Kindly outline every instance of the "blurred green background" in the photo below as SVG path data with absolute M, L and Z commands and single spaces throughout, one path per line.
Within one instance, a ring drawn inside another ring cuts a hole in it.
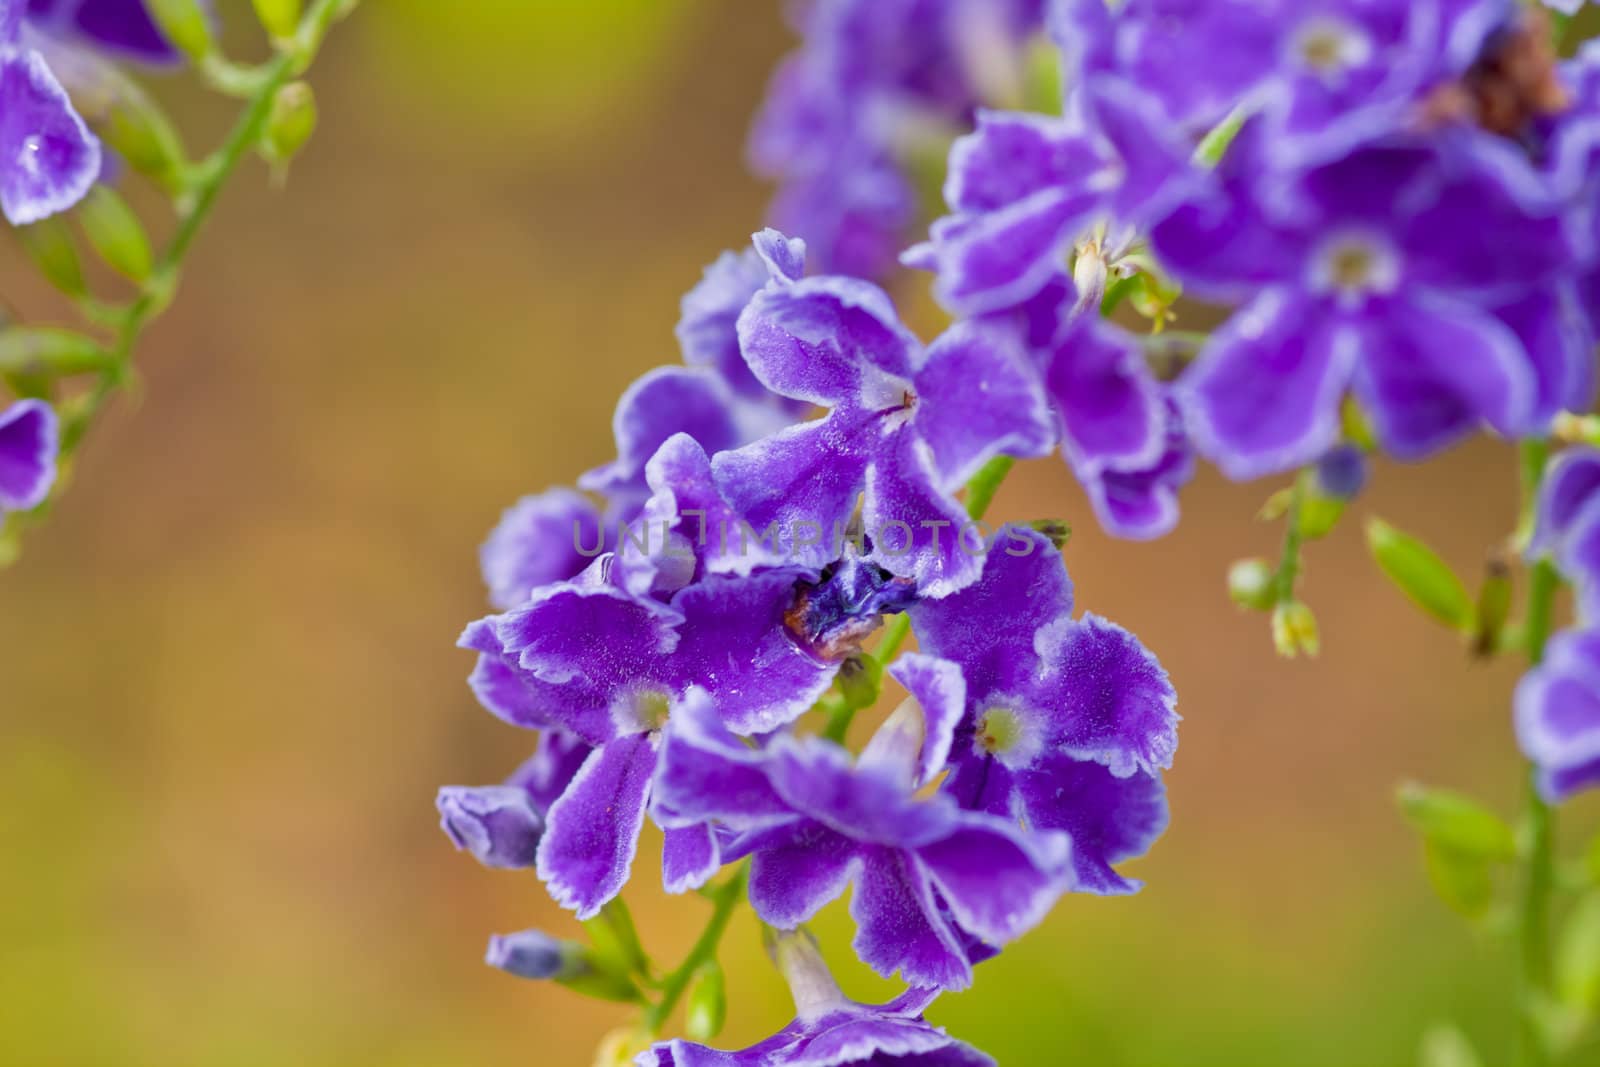
M 257 168 L 229 189 L 175 309 L 147 338 L 143 402 L 122 402 L 89 445 L 73 490 L 0 590 L 0 1065 L 580 1065 L 625 1011 L 501 975 L 479 962 L 487 934 L 535 925 L 574 931 L 530 874 L 489 872 L 451 851 L 431 802 L 439 783 L 496 781 L 524 758 L 532 740 L 477 709 L 463 682 L 471 660 L 451 646 L 461 624 L 483 612 L 475 549 L 503 506 L 610 457 L 609 416 L 620 389 L 647 367 L 674 360 L 677 301 L 707 261 L 757 228 L 768 191 L 742 170 L 742 139 L 769 70 L 792 43 L 774 4 L 749 0 L 372 0 L 336 34 L 315 74 L 324 123 L 281 196 Z M 1419 849 L 1393 813 L 1392 788 L 1406 776 L 1475 790 L 1510 811 L 1520 775 L 1507 721 L 1514 665 L 1469 666 L 1457 641 L 1411 612 L 1365 560 L 1356 520 L 1312 549 L 1306 590 L 1325 631 L 1322 660 L 1285 664 L 1272 655 L 1264 618 L 1234 611 L 1221 585 L 1232 558 L 1276 552 L 1276 530 L 1251 519 L 1270 486 L 1235 487 L 1208 473 L 1187 493 L 1181 532 L 1154 545 L 1117 544 L 1099 533 L 1065 468 L 1048 460 L 1021 467 L 997 503 L 1006 518 L 1068 517 L 1079 603 L 1137 630 L 1172 671 L 1185 715 L 1169 833 L 1135 871 L 1149 886 L 1133 899 L 1067 898 L 1037 934 L 981 970 L 975 992 L 943 999 L 932 1015 L 1012 1065 L 1410 1064 L 1426 1024 L 1460 1019 L 1495 1064 L 1511 1040 L 1507 953 L 1446 913 L 1426 888 Z M 1468 575 L 1514 520 L 1513 470 L 1506 447 L 1480 441 L 1423 470 L 1384 467 L 1352 518 L 1375 512 L 1429 537 Z M 727 942 L 734 1008 L 725 1041 L 753 1041 L 788 1018 L 784 992 L 744 921 Z M 698 930 L 703 903 L 660 896 L 647 853 L 628 896 L 652 949 L 672 959 Z M 7 244 L 0 253 L 0 295 L 30 320 L 62 313 Z M 189 129 L 219 133 L 231 111 L 178 80 L 161 88 Z M 821 925 L 837 963 L 847 958 L 848 920 L 837 907 Z M 1596 804 L 1576 803 L 1563 818 L 1570 832 L 1595 825 Z M 253 40 L 240 4 L 222 5 L 243 48 Z M 848 987 L 864 996 L 888 987 L 845 966 Z

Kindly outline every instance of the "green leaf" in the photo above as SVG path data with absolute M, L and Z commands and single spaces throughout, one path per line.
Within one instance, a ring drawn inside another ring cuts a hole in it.
M 710 959 L 696 971 L 688 996 L 686 1011 L 686 1033 L 690 1039 L 701 1042 L 714 1038 L 722 1029 L 726 1019 L 726 984 L 724 972 L 716 959 Z
M 1425 858 L 1429 879 L 1437 894 L 1445 904 L 1466 918 L 1479 919 L 1487 913 L 1493 900 L 1493 882 L 1488 861 L 1481 857 L 1458 851 L 1431 839 L 1425 842 Z
M 105 184 L 97 184 L 78 206 L 76 216 L 89 241 L 107 264 L 119 273 L 137 283 L 147 282 L 152 272 L 154 261 L 149 241 L 141 222 L 122 197 Z
M 1465 1034 L 1456 1026 L 1448 1024 L 1438 1024 L 1428 1029 L 1423 1036 L 1418 1059 L 1419 1067 L 1481 1067 L 1482 1063 Z
M 19 326 L 0 331 L 0 372 L 45 372 L 55 375 L 73 374 L 102 370 L 111 365 L 112 357 L 100 343 L 89 337 L 64 328 Z
M 1406 819 L 1419 830 L 1426 840 L 1461 854 L 1484 860 L 1507 862 L 1516 857 L 1515 835 L 1509 825 L 1490 809 L 1463 794 L 1447 790 L 1427 788 L 1414 783 L 1401 785 L 1397 795 L 1398 804 Z
M 1367 524 L 1367 541 L 1373 556 L 1387 577 L 1416 604 L 1439 621 L 1457 630 L 1470 630 L 1474 620 L 1474 608 L 1464 584 L 1430 547 L 1375 517 Z
M 1571 913 L 1557 945 L 1555 963 L 1556 993 L 1564 1003 L 1587 1014 L 1593 1014 L 1600 1005 L 1600 891 L 1591 891 L 1582 897 Z

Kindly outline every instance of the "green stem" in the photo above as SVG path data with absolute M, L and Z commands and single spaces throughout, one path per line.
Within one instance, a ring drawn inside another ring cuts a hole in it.
M 261 139 L 278 90 L 309 67 L 333 22 L 353 9 L 358 0 L 315 0 L 292 43 L 262 67 L 256 89 L 220 149 L 196 168 L 197 182 L 187 190 L 188 201 L 171 239 L 146 285 L 125 312 L 112 349 L 113 363 L 99 378 L 63 434 L 62 450 L 69 455 L 80 444 L 93 421 L 117 391 L 131 380 L 133 354 L 146 326 L 169 305 L 175 295 L 183 263 L 213 211 L 223 188 Z
M 660 1032 L 685 993 L 698 969 L 716 956 L 720 942 L 735 909 L 743 897 L 748 877 L 748 864 L 741 864 L 729 880 L 710 893 L 714 908 L 712 915 L 685 960 L 661 982 L 660 998 L 645 1011 L 641 1026 L 647 1038 L 653 1041 Z
M 1550 927 L 1550 901 L 1554 880 L 1554 812 L 1537 791 L 1532 767 L 1525 770 L 1525 806 L 1522 821 L 1521 885 L 1517 911 L 1521 1063 L 1536 1067 L 1549 1063 L 1549 1054 L 1539 1021 L 1541 1002 L 1549 996 L 1551 977 Z M 1548 560 L 1539 560 L 1530 572 L 1526 614 L 1523 627 L 1524 650 L 1531 666 L 1542 661 L 1553 623 L 1554 599 L 1560 584 L 1560 576 Z M 1545 441 L 1528 441 L 1520 447 L 1522 502 L 1519 538 L 1524 538 L 1531 529 L 1549 446 Z
M 1301 513 L 1305 499 L 1308 474 L 1304 473 L 1297 476 L 1292 489 L 1290 502 L 1285 515 L 1285 530 L 1279 563 L 1276 573 L 1276 599 L 1279 606 L 1293 603 L 1302 565 L 1301 552 L 1303 541 Z
M 991 460 L 968 482 L 966 494 L 966 509 L 969 516 L 974 522 L 981 520 L 986 513 L 1001 485 L 1015 464 L 1015 458 L 1002 455 Z

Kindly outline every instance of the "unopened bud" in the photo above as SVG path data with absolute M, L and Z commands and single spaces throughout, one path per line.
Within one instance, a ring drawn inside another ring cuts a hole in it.
M 123 198 L 108 186 L 98 183 L 78 206 L 76 215 L 86 237 L 105 262 L 117 272 L 137 283 L 142 283 L 149 279 L 154 263 L 151 247 L 142 224 Z
M 1276 578 L 1274 571 L 1266 561 L 1258 558 L 1238 560 L 1230 568 L 1227 581 L 1229 597 L 1241 607 L 1259 611 L 1269 610 L 1274 602 Z
M 208 16 L 197 0 L 145 0 L 145 7 L 171 44 L 193 60 L 201 60 L 213 51 L 214 41 Z
M 293 37 L 297 30 L 301 13 L 301 0 L 252 0 L 259 21 L 273 38 L 284 39 Z
M 26 252 L 45 277 L 54 287 L 70 296 L 79 297 L 86 295 L 88 291 L 78 251 L 74 243 L 70 229 L 60 217 L 50 217 L 33 224 L 18 228 L 16 232 Z
M 317 106 L 313 92 L 307 83 L 300 81 L 285 85 L 277 91 L 263 136 L 262 149 L 270 161 L 279 166 L 288 164 L 303 147 L 315 131 L 318 119 Z
M 477 788 L 453 786 L 440 789 L 436 802 L 441 818 L 441 827 L 460 850 L 469 852 L 484 865 L 495 868 L 526 868 L 534 865 L 538 845 L 544 831 L 544 821 L 526 790 L 513 786 L 494 786 Z

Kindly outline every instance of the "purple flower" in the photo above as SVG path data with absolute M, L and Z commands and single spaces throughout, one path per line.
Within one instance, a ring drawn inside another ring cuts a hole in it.
M 842 660 L 876 623 L 879 613 L 901 608 L 911 595 L 879 572 L 860 573 L 860 562 L 849 560 L 825 575 L 789 566 L 748 576 L 708 575 L 678 589 L 667 602 L 629 592 L 603 579 L 611 558 L 603 558 L 577 579 L 541 587 L 513 611 L 472 624 L 461 643 L 481 654 L 471 681 L 485 707 L 516 725 L 567 730 L 595 748 L 549 809 L 537 859 L 538 873 L 558 901 L 587 918 L 617 893 L 628 877 L 656 771 L 659 732 L 676 703 L 696 691 L 713 701 L 723 727 L 748 735 L 776 730 L 808 709 L 829 688 Z M 664 878 L 670 890 L 682 891 L 703 883 L 719 866 L 717 843 L 707 829 L 679 822 L 668 831 Z
M 17 402 L 0 412 L 0 517 L 7 511 L 29 510 L 44 502 L 54 484 L 59 440 L 58 422 L 54 410 L 42 401 L 29 399 Z
M 829 408 L 827 415 L 712 458 L 720 495 L 757 530 L 772 529 L 796 562 L 821 567 L 839 555 L 833 546 L 862 498 L 862 520 L 872 543 L 871 559 L 895 575 L 915 579 L 924 595 L 941 596 L 973 581 L 981 568 L 965 514 L 950 493 L 996 454 L 1043 455 L 1055 437 L 1039 377 L 1009 331 L 976 323 L 956 325 L 926 349 L 901 325 L 885 292 L 868 283 L 833 275 L 791 281 L 781 277 L 753 299 L 738 322 L 742 349 L 754 375 L 774 393 Z M 799 534 L 801 528 L 821 532 L 813 544 Z
M 443 787 L 436 800 L 443 829 L 460 850 L 468 851 L 485 866 L 503 868 L 533 867 L 544 828 L 546 812 L 566 787 L 591 752 L 588 744 L 559 730 L 547 730 L 541 738 L 538 750 L 504 785 L 484 787 Z
M 634 1061 L 642 1067 L 841 1067 L 852 1064 L 912 1067 L 992 1067 L 994 1060 L 923 1020 L 923 1013 L 939 995 L 936 989 L 912 988 L 885 1005 L 864 1005 L 845 997 L 808 938 L 803 935 L 780 935 L 776 957 L 791 987 L 796 1006 L 796 1018 L 773 1036 L 738 1052 L 725 1052 L 679 1039 L 655 1045 Z
M 522 602 L 539 586 L 572 578 L 586 567 L 603 542 L 602 518 L 594 504 L 579 492 L 560 488 L 524 498 L 507 510 L 480 550 L 480 564 L 492 606 L 506 611 Z
M 29 24 L 45 33 L 67 39 L 77 39 L 107 53 L 153 64 L 176 63 L 182 58 L 150 17 L 143 0 L 25 0 Z
M 1069 250 L 1096 223 L 1111 219 L 1126 227 L 1147 222 L 1181 191 L 1189 176 L 1189 146 L 1173 139 L 1146 99 L 1123 82 L 1107 80 L 1085 83 L 1067 118 L 1007 112 L 980 112 L 976 131 L 953 144 L 944 196 L 952 213 L 933 224 L 930 240 L 905 254 L 907 264 L 936 272 L 936 292 L 944 306 L 967 316 L 1018 307 L 1050 285 L 1065 267 Z
M 1330 159 L 1364 141 L 1391 133 L 1412 123 L 1426 96 L 1442 83 L 1465 76 L 1498 29 L 1516 17 L 1512 0 L 1268 0 L 1256 3 L 1179 0 L 1129 0 L 1113 14 L 1101 0 L 1071 0 L 1063 5 L 1055 32 L 1069 58 L 1069 78 L 1086 83 L 1117 76 L 1138 87 L 1170 122 L 1198 137 L 1237 108 L 1260 114 L 1271 130 L 1269 150 L 1277 163 Z
M 889 271 L 917 212 L 917 196 L 909 171 L 917 140 L 936 140 L 967 125 L 977 104 L 1015 97 L 1023 43 L 1041 26 L 1043 2 L 1035 0 L 819 0 L 803 7 L 797 21 L 805 45 L 779 67 L 751 135 L 750 158 L 756 171 L 782 184 L 770 214 L 773 225 L 806 238 L 820 266 L 827 272 L 876 279 Z
M 1558 634 L 1548 645 L 1544 661 L 1522 678 L 1515 693 L 1515 723 L 1519 743 L 1526 757 L 1537 766 L 1540 791 L 1549 802 L 1560 802 L 1580 791 L 1600 784 L 1600 630 L 1580 629 Z
M 981 582 L 945 600 L 925 602 L 910 609 L 924 654 L 901 660 L 925 707 L 939 700 L 955 706 L 944 715 L 957 720 L 944 790 L 970 809 L 1023 818 L 1030 827 L 1069 833 L 1078 889 L 1097 893 L 1126 893 L 1139 887 L 1113 870 L 1112 863 L 1143 854 L 1167 825 L 1167 806 L 1159 771 L 1170 767 L 1177 744 L 1175 694 L 1160 664 L 1130 633 L 1094 615 L 1072 620 L 1072 588 L 1059 554 L 1044 536 L 1028 530 L 1011 530 L 1012 546 L 990 558 Z M 940 687 L 925 682 L 951 667 Z
M 1153 231 L 1162 261 L 1200 297 L 1249 301 L 1217 332 L 1177 388 L 1187 427 L 1199 449 L 1235 479 L 1253 478 L 1313 461 L 1338 441 L 1340 401 L 1351 388 L 1371 416 L 1384 450 L 1402 459 L 1421 459 L 1485 424 L 1508 436 L 1540 431 L 1554 412 L 1575 399 L 1542 384 L 1576 382 L 1582 373 L 1542 374 L 1539 362 L 1589 359 L 1585 346 L 1560 346 L 1532 357 L 1523 339 L 1561 337 L 1570 331 L 1549 285 L 1577 256 L 1555 196 L 1485 143 L 1457 141 L 1447 146 L 1385 141 L 1291 179 L 1260 180 L 1259 143 L 1266 130 L 1252 122 L 1239 135 L 1209 193 L 1192 197 Z
M 1152 374 L 1138 338 L 1101 320 L 1092 301 L 1087 307 L 1078 300 L 1071 279 L 1058 271 L 1044 287 L 1022 305 L 985 316 L 982 321 L 1013 331 L 1039 368 L 1045 392 L 1061 429 L 1062 455 L 1086 490 L 1102 526 L 1119 537 L 1150 540 L 1170 532 L 1178 520 L 1177 492 L 1193 475 L 1192 452 L 1169 389 Z
M 22 39 L 23 0 L 0 0 L 0 209 L 13 225 L 26 225 L 74 206 L 88 191 L 101 171 L 100 142 L 91 134 L 40 53 L 27 46 Z
M 1006 944 L 1036 924 L 1067 885 L 1071 852 L 1065 835 L 1025 831 L 1009 817 L 963 810 L 946 794 L 922 798 L 916 792 L 943 768 L 954 725 L 948 700 L 905 705 L 879 732 L 855 764 L 842 748 L 816 738 L 776 737 L 764 750 L 747 748 L 725 730 L 709 700 L 690 699 L 678 708 L 667 735 L 656 796 L 667 824 L 699 825 L 710 819 L 739 834 L 721 849 L 724 863 L 753 855 L 749 899 L 762 920 L 784 931 L 794 929 L 854 884 L 850 910 L 858 925 L 854 945 L 858 957 L 885 977 L 898 971 L 912 985 L 960 989 L 971 983 L 970 936 L 992 945 Z M 955 669 L 949 667 L 932 687 L 954 685 Z M 922 688 L 923 679 L 901 672 L 908 685 Z

